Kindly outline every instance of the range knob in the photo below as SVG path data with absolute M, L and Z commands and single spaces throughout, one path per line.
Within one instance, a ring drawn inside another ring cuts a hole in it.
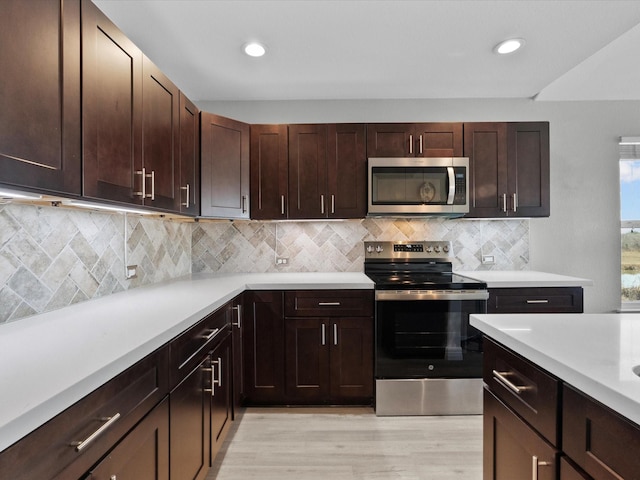
M 441 249 L 441 247 L 437 245 L 435 246 L 434 247 L 434 251 L 437 253 L 439 253 Z
M 443 246 L 443 250 L 445 253 L 449 252 L 450 248 L 449 245 L 445 245 Z
M 375 247 L 375 251 L 378 253 L 382 253 L 383 249 L 384 248 L 380 245 L 378 245 Z
M 425 250 L 427 253 L 431 253 L 433 250 L 432 246 L 428 245 L 427 245 L 425 249 Z
M 371 245 L 368 245 L 366 249 L 367 253 L 373 253 L 374 249 L 375 248 Z

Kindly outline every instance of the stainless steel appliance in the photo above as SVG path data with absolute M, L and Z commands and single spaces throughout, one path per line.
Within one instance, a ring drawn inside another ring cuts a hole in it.
M 469 212 L 469 200 L 468 181 L 469 159 L 464 157 L 444 158 L 368 158 L 368 215 L 422 215 L 427 214 L 449 216 L 460 216 Z
M 375 363 L 376 391 L 376 415 L 450 415 L 482 413 L 482 337 L 480 332 L 469 324 L 469 314 L 486 312 L 488 293 L 486 284 L 452 272 L 452 247 L 449 241 L 426 241 L 422 242 L 365 242 L 365 258 L 364 271 L 375 283 L 376 310 L 375 315 L 376 330 Z

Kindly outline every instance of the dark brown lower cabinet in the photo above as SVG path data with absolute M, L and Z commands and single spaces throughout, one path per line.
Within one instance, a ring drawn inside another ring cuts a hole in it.
M 560 480 L 592 480 L 592 478 L 587 475 L 583 472 L 569 460 L 565 457 L 562 457 L 560 463 Z
M 209 467 L 213 464 L 214 459 L 221 447 L 232 420 L 233 401 L 232 400 L 232 337 L 229 333 L 210 354 L 211 373 L 210 406 L 210 421 L 211 441 L 210 458 Z
M 490 288 L 487 309 L 488 313 L 583 313 L 583 287 L 529 287 L 527 288 Z
M 526 423 L 485 388 L 484 395 L 484 469 L 483 480 L 507 480 L 526 479 L 553 480 L 557 479 L 559 452 Z
M 92 469 L 88 478 L 95 480 L 133 479 L 138 480 L 169 480 L 169 417 L 168 398 L 162 402 L 151 411 L 105 458 Z

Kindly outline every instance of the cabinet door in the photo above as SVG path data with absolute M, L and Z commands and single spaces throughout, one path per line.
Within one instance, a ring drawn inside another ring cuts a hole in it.
M 525 217 L 544 217 L 550 215 L 550 183 L 549 122 L 519 122 L 517 123 L 509 123 L 507 135 L 508 142 L 509 180 L 509 215 Z
M 89 0 L 82 0 L 82 71 L 83 145 L 83 196 L 137 204 L 142 204 L 142 185 L 144 180 L 140 174 L 134 176 L 134 172 L 142 172 L 142 52 Z
M 235 420 L 237 411 L 241 408 L 243 402 L 244 396 L 243 335 L 244 331 L 243 328 L 244 322 L 243 318 L 244 312 L 244 296 L 240 295 L 233 300 L 231 324 L 233 343 L 233 376 L 232 380 L 233 392 L 233 416 Z
M 328 125 L 327 163 L 328 193 L 329 197 L 327 208 L 329 218 L 365 218 L 367 211 L 367 192 L 366 188 L 367 168 L 365 137 L 365 126 L 361 124 L 336 124 Z
M 558 476 L 558 451 L 537 434 L 533 429 L 485 389 L 484 394 L 483 458 L 484 480 L 509 480 L 535 478 L 539 480 L 555 480 Z
M 98 480 L 113 480 L 117 478 L 143 480 L 169 480 L 169 415 L 168 400 L 166 399 L 148 414 L 90 473 L 89 479 Z
M 351 402 L 371 404 L 373 395 L 373 317 L 354 317 L 348 318 L 331 319 L 330 325 L 331 333 L 330 369 L 331 395 L 338 403 L 347 403 Z
M 393 124 L 371 124 L 367 125 L 367 157 L 406 157 L 415 155 L 415 141 L 412 124 Z
M 144 204 L 165 210 L 180 212 L 179 166 L 180 144 L 179 104 L 180 94 L 178 89 L 148 58 L 143 57 L 143 162 L 146 199 Z
M 248 404 L 279 404 L 284 402 L 284 374 L 285 370 L 284 357 L 284 329 L 283 306 L 283 291 L 248 291 L 245 297 L 245 310 L 243 331 L 244 376 L 246 400 Z
M 201 112 L 201 177 L 202 199 L 201 216 L 228 218 L 249 218 L 249 162 L 250 128 L 247 124 L 213 114 Z
M 562 457 L 560 463 L 560 480 L 591 480 L 593 479 L 583 472 L 569 460 L 565 457 Z
M 417 143 L 415 146 L 416 156 L 425 157 L 461 157 L 463 152 L 463 123 L 424 123 L 415 125 L 415 135 Z
M 196 216 L 200 214 L 200 121 L 198 108 L 182 93 L 180 93 L 180 190 L 179 194 L 180 202 L 180 213 Z
M 0 183 L 74 195 L 81 194 L 80 60 L 80 0 L 35 0 L 26 2 L 22 0 L 3 0 L 0 4 L 0 61 L 3 71 L 0 86 Z
M 232 366 L 232 336 L 228 334 L 215 349 L 210 353 L 212 377 L 211 396 L 211 442 L 210 465 L 213 465 L 214 458 L 221 447 L 232 420 Z
M 313 404 L 326 403 L 329 398 L 329 347 L 331 339 L 331 323 L 329 319 L 307 318 L 286 318 L 285 323 L 286 389 L 287 400 L 299 403 L 309 403 Z
M 251 208 L 251 218 L 264 220 L 273 219 L 282 219 L 287 218 L 288 192 L 288 131 L 286 125 L 251 125 L 250 129 L 251 133 L 250 161 L 251 165 L 250 172 L 251 196 L 250 200 Z
M 464 123 L 464 155 L 469 157 L 470 167 L 469 180 L 470 210 L 466 217 L 499 217 L 507 215 L 508 176 L 507 167 L 507 127 L 505 123 Z
M 327 192 L 327 125 L 289 125 L 289 209 L 288 213 L 289 218 L 311 219 L 316 218 L 326 218 L 330 207 Z
M 170 394 L 170 450 L 171 480 L 200 480 L 205 478 L 209 468 L 210 442 L 210 408 L 211 368 L 210 359 L 207 355 L 203 360 Z

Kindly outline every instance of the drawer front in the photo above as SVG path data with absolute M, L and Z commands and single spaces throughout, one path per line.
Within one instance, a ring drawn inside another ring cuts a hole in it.
M 58 415 L 42 426 L 0 454 L 0 477 L 15 480 L 65 478 L 79 478 L 114 445 L 168 393 L 168 348 L 162 348 L 139 362 Z
M 310 291 L 285 291 L 285 316 L 293 316 L 297 317 L 304 316 L 312 317 L 355 316 L 372 316 L 374 305 L 374 290 L 312 290 Z
M 583 313 L 583 289 L 579 287 L 561 287 L 557 288 L 489 288 L 489 298 L 487 306 L 488 313 Z
M 595 479 L 615 480 L 640 478 L 640 457 L 632 452 L 640 452 L 640 427 L 604 406 L 569 386 L 563 385 L 563 450 L 574 462 Z
M 230 320 L 231 304 L 226 304 L 199 322 L 172 341 L 169 346 L 170 352 L 170 389 L 175 386 L 200 363 L 202 359 L 208 352 L 223 336 L 230 326 Z
M 559 393 L 560 383 L 556 378 L 545 372 L 526 360 L 485 337 L 484 346 L 483 378 L 486 385 L 497 397 L 525 420 L 543 436 L 554 445 L 559 445 Z

